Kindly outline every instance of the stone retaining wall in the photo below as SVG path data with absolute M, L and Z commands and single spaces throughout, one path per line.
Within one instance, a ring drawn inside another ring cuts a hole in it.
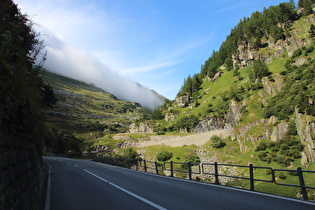
M 44 189 L 45 187 L 47 173 L 47 169 L 46 165 L 42 163 L 42 160 L 38 153 L 36 145 L 13 136 L 1 129 L 0 132 L 0 209 L 43 209 L 46 193 Z

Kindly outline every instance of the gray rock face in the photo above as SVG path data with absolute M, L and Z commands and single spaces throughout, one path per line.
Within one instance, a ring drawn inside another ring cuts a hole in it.
M 165 115 L 165 119 L 168 123 L 172 123 L 178 115 L 179 114 L 168 113 Z
M 231 100 L 230 109 L 230 110 L 226 115 L 226 121 L 225 128 L 232 128 L 234 127 L 240 122 L 241 118 L 241 108 L 246 105 L 244 101 L 242 104 L 236 104 L 238 103 L 234 100 Z
M 184 95 L 184 96 L 179 97 L 175 97 L 177 98 L 175 99 L 179 106 L 179 107 L 183 108 L 187 106 L 188 106 L 189 102 L 189 98 L 188 95 Z
M 242 68 L 253 64 L 254 59 L 259 59 L 269 64 L 272 60 L 281 56 L 287 51 L 290 58 L 292 56 L 294 51 L 305 46 L 309 46 L 313 40 L 309 39 L 305 39 L 299 38 L 299 32 L 295 31 L 291 37 L 286 37 L 286 40 L 278 40 L 275 44 L 272 38 L 267 40 L 268 47 L 266 47 L 261 49 L 256 47 L 249 42 L 244 42 L 239 45 L 237 50 L 232 56 L 234 67 L 238 65 Z M 308 17 L 306 21 L 311 23 L 315 22 L 313 17 Z
M 95 145 L 97 146 L 93 147 L 92 151 L 94 151 L 98 153 L 101 152 L 111 152 L 112 150 L 106 145 Z
M 296 117 L 295 122 L 296 122 L 297 132 L 300 137 L 302 142 L 305 147 L 304 151 L 302 154 L 302 159 L 301 161 L 302 165 L 306 167 L 309 162 L 315 162 L 315 149 L 314 151 L 315 146 L 314 142 L 315 138 L 315 124 L 311 119 L 309 116 L 306 116 L 300 113 L 298 113 L 298 109 L 296 109 L 295 112 Z
M 204 132 L 211 131 L 215 130 L 224 129 L 225 121 L 225 119 L 216 118 L 212 117 L 207 117 L 209 118 L 200 120 L 194 130 L 194 132 Z
M 217 72 L 213 78 L 212 81 L 213 82 L 217 80 L 221 77 L 222 73 L 223 72 Z
M 272 133 L 270 137 L 270 140 L 274 142 L 281 140 L 285 135 L 289 126 L 290 125 L 286 122 L 282 122 L 280 123 L 274 127 Z
M 277 92 L 276 91 L 276 90 L 273 85 L 274 84 L 270 82 L 268 78 L 269 77 L 263 77 L 262 80 L 261 80 L 264 87 L 264 90 L 271 96 L 275 96 Z
M 307 63 L 307 59 L 306 59 L 302 57 L 301 57 L 296 60 L 297 61 L 292 64 L 293 65 L 294 65 L 298 67 L 302 66 L 303 64 Z
M 205 119 L 200 120 L 194 130 L 194 132 L 206 132 L 215 130 L 232 128 L 237 125 L 241 118 L 241 109 L 244 104 L 237 104 L 236 101 L 232 100 L 230 106 L 230 111 L 228 112 L 224 118 L 220 118 L 208 117 Z
M 142 124 L 141 122 L 139 126 L 138 126 L 134 123 L 131 124 L 129 128 L 129 132 L 132 133 L 153 133 L 153 125 L 149 122 L 143 122 Z

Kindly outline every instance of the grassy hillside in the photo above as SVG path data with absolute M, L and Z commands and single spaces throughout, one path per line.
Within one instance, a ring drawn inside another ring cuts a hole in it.
M 120 101 L 114 96 L 91 84 L 86 83 L 52 73 L 44 71 L 43 76 L 44 81 L 51 86 L 54 90 L 55 95 L 58 101 L 50 110 L 46 111 L 46 123 L 48 127 L 46 138 L 46 144 L 53 152 L 62 153 L 69 152 L 69 149 L 76 153 L 80 153 L 84 150 L 89 149 L 89 145 L 93 144 L 96 138 L 110 134 L 120 132 L 125 132 L 128 128 L 133 119 L 137 119 L 141 115 L 150 113 L 149 111 L 143 108 L 137 103 L 126 101 Z

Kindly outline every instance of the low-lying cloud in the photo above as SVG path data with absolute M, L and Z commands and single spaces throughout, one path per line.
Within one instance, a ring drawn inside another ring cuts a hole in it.
M 153 91 L 138 84 L 130 80 L 116 72 L 109 69 L 106 65 L 102 63 L 93 56 L 82 49 L 78 49 L 64 42 L 60 39 L 52 35 L 44 36 L 47 52 L 47 59 L 43 66 L 49 71 L 89 83 L 92 83 L 106 91 L 114 95 L 121 100 L 131 101 L 140 103 L 144 107 L 153 110 L 164 103 L 162 99 L 156 95 Z

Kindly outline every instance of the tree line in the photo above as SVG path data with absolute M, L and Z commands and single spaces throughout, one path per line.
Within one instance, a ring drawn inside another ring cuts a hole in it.
M 41 75 L 42 65 L 46 58 L 46 54 L 43 50 L 45 46 L 42 40 L 39 39 L 39 35 L 33 28 L 34 23 L 29 20 L 27 16 L 22 14 L 15 3 L 11 0 L 2 0 L 0 3 L 0 92 L 0 127 L 7 130 L 14 135 L 20 136 L 25 140 L 33 142 L 40 146 L 43 144 L 44 129 L 43 116 L 42 112 L 43 108 L 56 102 L 52 88 L 44 84 Z

